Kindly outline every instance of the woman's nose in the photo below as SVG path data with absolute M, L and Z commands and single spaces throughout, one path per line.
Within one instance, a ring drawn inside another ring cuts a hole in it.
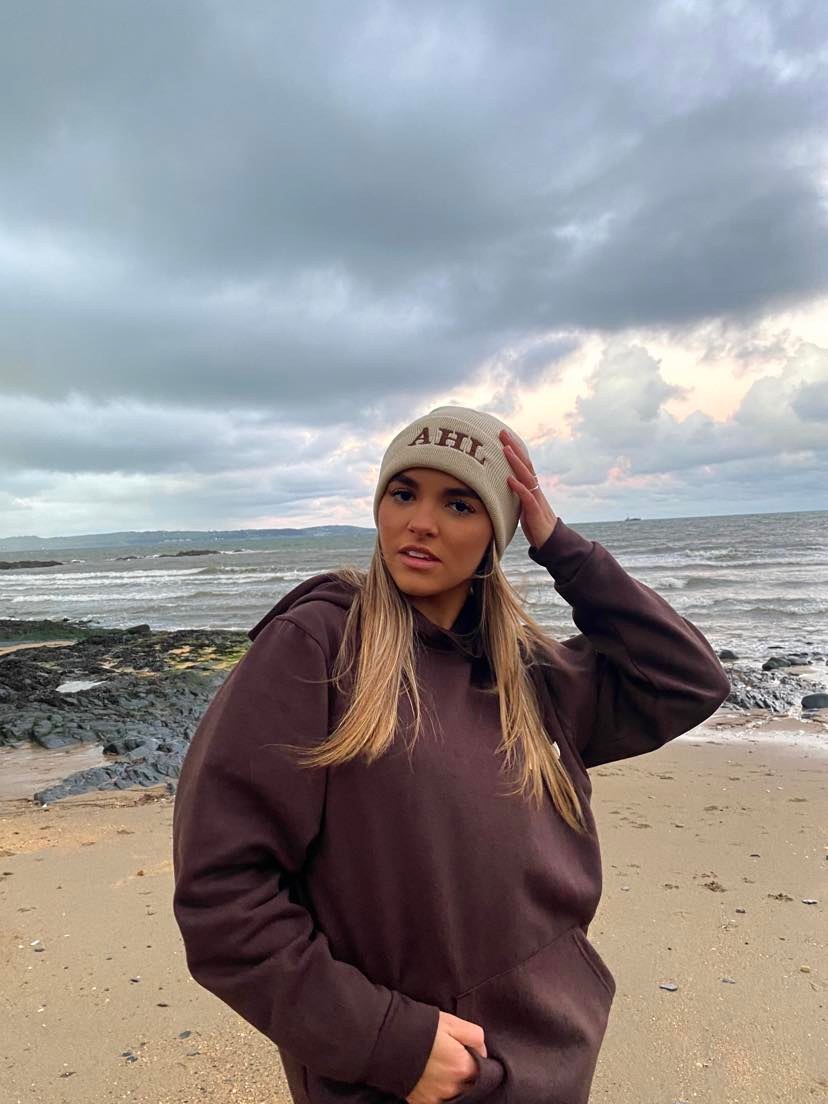
M 414 512 L 409 518 L 409 527 L 418 531 L 433 531 L 435 527 L 435 508 L 427 503 L 419 503 L 415 508 Z

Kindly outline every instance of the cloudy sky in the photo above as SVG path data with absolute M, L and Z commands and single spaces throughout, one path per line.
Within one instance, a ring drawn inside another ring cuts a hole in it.
M 573 522 L 826 508 L 828 494 L 828 6 L 794 0 L 461 2 L 210 2 L 206 0 L 5 0 L 0 45 L 0 536 L 77 534 L 127 529 L 256 527 L 334 523 L 372 525 L 371 498 L 384 445 L 413 416 L 450 401 L 478 407 L 509 421 L 527 441 L 552 508 Z

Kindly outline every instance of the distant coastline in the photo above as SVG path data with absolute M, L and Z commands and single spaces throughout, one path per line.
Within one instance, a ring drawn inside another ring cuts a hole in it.
M 94 549 L 118 548 L 150 545 L 195 542 L 202 544 L 211 542 L 271 540 L 281 538 L 323 538 L 337 536 L 363 535 L 374 532 L 374 528 L 348 525 L 322 525 L 303 528 L 276 528 L 217 530 L 187 530 L 127 531 L 48 537 L 25 535 L 0 538 L 0 552 L 33 552 L 49 548 Z

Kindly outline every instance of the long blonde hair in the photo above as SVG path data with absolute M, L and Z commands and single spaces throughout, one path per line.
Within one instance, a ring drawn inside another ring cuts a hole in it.
M 367 571 L 348 564 L 331 572 L 355 591 L 347 617 L 340 647 L 329 679 L 340 691 L 349 690 L 348 705 L 336 728 L 324 741 L 311 748 L 289 745 L 307 767 L 340 765 L 360 756 L 369 764 L 383 755 L 394 741 L 401 693 L 409 698 L 416 726 L 408 753 L 422 730 L 421 701 L 416 674 L 414 621 L 411 603 L 397 586 L 386 565 L 378 539 Z M 576 832 L 588 831 L 578 794 L 543 725 L 541 707 L 530 672 L 537 650 L 548 650 L 549 639 L 537 622 L 527 613 L 489 546 L 484 562 L 491 569 L 475 577 L 475 585 L 482 585 L 480 630 L 494 681 L 485 691 L 498 694 L 502 735 L 498 751 L 503 753 L 503 771 L 512 770 L 518 759 L 519 781 L 510 794 L 524 793 L 541 808 L 544 783 L 560 815 Z

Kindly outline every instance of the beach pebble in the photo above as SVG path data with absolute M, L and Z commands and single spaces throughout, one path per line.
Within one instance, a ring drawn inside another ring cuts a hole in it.
M 810 905 L 814 905 L 818 903 L 817 899 L 805 898 L 801 902 Z
M 660 983 L 659 988 L 672 992 L 678 990 L 678 985 L 674 983 L 670 982 L 671 983 Z
M 186 1030 L 178 1033 L 178 1038 L 184 1039 L 189 1038 L 192 1034 L 192 1030 Z
M 746 913 L 746 909 L 745 908 L 737 907 L 735 910 L 736 913 L 744 914 Z
M 726 976 L 721 978 L 722 983 L 736 984 L 736 980 L 730 977 Z
M 134 976 L 136 977 L 131 977 L 130 980 L 133 983 L 139 983 L 141 980 L 140 976 Z
M 810 966 L 805 965 L 801 965 L 799 968 L 800 972 L 806 973 L 810 973 L 812 971 L 811 970 Z

